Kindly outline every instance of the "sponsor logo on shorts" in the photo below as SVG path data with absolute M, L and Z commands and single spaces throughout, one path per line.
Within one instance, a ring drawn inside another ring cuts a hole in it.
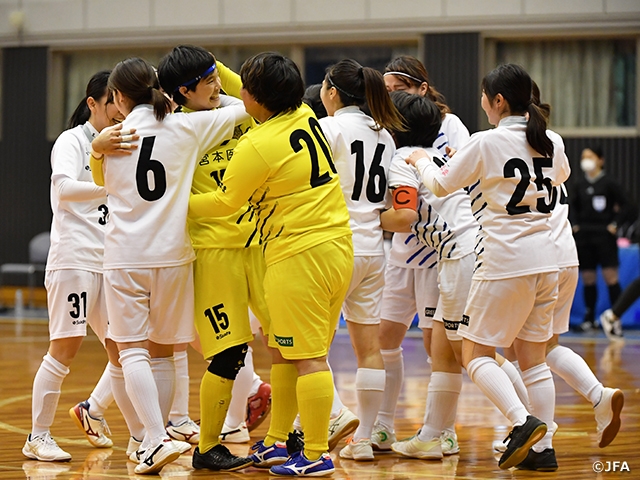
M 463 315 L 461 323 L 462 325 L 469 326 L 469 316 L 465 315 Z
M 460 322 L 456 322 L 450 321 L 443 319 L 444 326 L 446 330 L 455 331 L 457 331 L 459 326 Z
M 436 309 L 434 308 L 432 308 L 426 307 L 424 313 L 426 318 L 433 318 L 435 314 Z
M 292 347 L 294 346 L 294 342 L 293 337 L 280 337 L 276 335 L 274 335 L 275 340 L 278 345 L 284 347 Z
M 76 320 L 72 321 L 72 324 L 75 325 L 79 325 L 86 324 L 86 319 L 81 319 L 83 320 Z

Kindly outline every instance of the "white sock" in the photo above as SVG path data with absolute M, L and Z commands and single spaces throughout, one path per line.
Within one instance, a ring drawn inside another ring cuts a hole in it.
M 126 391 L 134 408 L 145 427 L 146 431 L 145 440 L 166 436 L 165 427 L 159 400 L 158 390 L 151 367 L 151 360 L 148 350 L 141 348 L 129 348 L 119 352 L 119 359 L 124 374 Z
M 159 403 L 162 414 L 163 422 L 168 422 L 169 413 L 174 400 L 176 381 L 176 370 L 173 356 L 169 357 L 151 358 L 151 369 L 157 387 Z
M 402 346 L 392 350 L 381 350 L 385 371 L 385 389 L 381 406 L 378 415 L 378 421 L 389 431 L 394 432 L 394 427 L 395 411 L 402 387 L 404 378 L 404 372 L 403 351 Z
M 426 407 L 425 411 L 424 424 L 418 436 L 419 440 L 426 442 L 435 438 L 439 438 L 443 430 L 448 429 L 455 432 L 455 427 L 446 423 L 455 423 L 455 416 L 457 409 L 458 400 L 462 386 L 462 375 L 452 373 L 435 371 L 431 373 L 428 391 Z
M 122 368 L 109 363 L 107 367 L 111 374 L 111 387 L 117 405 L 123 416 L 128 428 L 130 436 L 141 442 L 144 437 L 145 433 L 145 428 L 140 419 L 127 393 L 125 385 L 124 374 Z
M 70 369 L 58 361 L 48 353 L 43 358 L 43 360 L 35 376 L 33 384 L 32 409 L 32 436 L 39 436 L 50 431 L 54 418 L 61 392 L 61 386 L 65 378 L 69 374 Z
M 302 431 L 302 427 L 299 413 L 298 413 L 293 423 L 293 429 L 295 430 Z
M 332 375 L 334 378 L 333 384 L 334 388 L 334 393 L 332 407 L 331 411 L 330 418 L 334 418 L 338 416 L 340 412 L 345 406 L 341 400 L 337 387 L 334 374 L 330 364 L 327 362 Z
M 510 361 L 505 358 L 501 368 L 508 376 L 520 400 L 527 409 L 530 410 L 530 404 L 528 394 L 522 378 L 521 373 Z
M 604 388 L 601 382 L 599 382 L 583 358 L 568 347 L 558 345 L 549 352 L 546 358 L 546 362 L 554 373 L 560 376 L 566 383 L 592 403 L 595 406 L 600 399 Z
M 537 443 L 532 447 L 534 451 L 539 453 L 548 448 L 552 448 L 552 434 L 555 403 L 555 388 L 550 368 L 546 363 L 542 363 L 531 368 L 523 372 L 523 381 L 526 386 L 531 405 L 532 413 L 539 419 L 547 424 L 548 429 L 546 435 Z
M 353 435 L 355 441 L 366 438 L 370 440 L 373 427 L 378 414 L 383 397 L 385 386 L 385 371 L 381 369 L 358 368 L 356 374 L 356 393 L 358 404 L 358 416 L 360 423 Z
M 110 363 L 108 362 L 103 372 L 103 373 L 91 394 L 88 400 L 89 402 L 89 414 L 94 418 L 100 419 L 104 417 L 104 412 L 114 400 L 114 396 L 112 392 L 111 383 L 111 372 L 109 368 Z
M 175 375 L 176 373 L 174 398 L 169 415 L 168 420 L 175 426 L 180 425 L 189 420 L 189 375 L 188 356 L 187 351 L 174 352 Z
M 485 356 L 481 356 L 470 361 L 467 365 L 467 373 L 471 379 L 480 389 L 496 406 L 502 413 L 515 427 L 524 424 L 528 415 L 526 408 L 519 399 L 509 378 L 506 374 L 500 367 L 495 359 Z
M 255 396 L 258 392 L 259 388 L 263 382 L 262 381 L 261 377 L 256 373 L 254 368 L 252 383 L 251 388 L 248 397 Z
M 232 395 L 225 421 L 225 424 L 232 428 L 237 427 L 246 420 L 247 412 L 247 401 L 252 386 L 254 370 L 253 365 L 252 347 L 249 347 L 244 361 L 245 365 L 240 369 L 233 385 L 232 391 Z

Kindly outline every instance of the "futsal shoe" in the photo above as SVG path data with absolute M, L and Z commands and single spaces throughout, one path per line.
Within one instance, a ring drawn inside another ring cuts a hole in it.
M 194 452 L 192 462 L 193 469 L 206 469 L 214 471 L 219 471 L 228 472 L 242 469 L 253 465 L 252 459 L 248 457 L 240 457 L 232 454 L 224 445 L 218 444 L 206 452 L 201 454 L 198 446 Z
M 219 437 L 220 443 L 246 443 L 250 441 L 250 434 L 244 421 L 238 427 L 234 428 L 229 426 L 225 423 L 223 427 L 222 432 Z
M 29 435 L 21 452 L 28 458 L 41 461 L 70 461 L 72 457 L 70 454 L 60 448 L 48 432 L 38 436 Z
M 167 464 L 174 461 L 180 456 L 180 452 L 171 439 L 167 437 L 161 440 L 157 443 L 151 446 L 145 450 L 143 455 L 139 457 L 140 461 L 133 471 L 137 474 L 154 474 L 159 472 Z
M 413 458 L 428 460 L 441 460 L 443 456 L 441 438 L 439 437 L 425 442 L 420 440 L 417 434 L 406 439 L 395 442 L 391 447 L 393 451 L 401 455 Z
M 295 430 L 288 434 L 288 438 L 286 442 L 286 447 L 288 455 L 291 456 L 293 453 L 302 451 L 304 447 L 304 433 L 299 430 Z
M 346 407 L 343 407 L 335 418 L 330 419 L 329 425 L 328 446 L 330 452 L 337 446 L 341 439 L 345 438 L 356 430 L 359 425 L 359 420 L 353 412 Z
M 500 453 L 504 453 L 507 449 L 506 439 L 505 441 L 497 440 L 495 440 L 492 445 L 493 446 L 493 450 Z M 557 423 L 553 421 L 552 426 L 552 434 L 554 437 L 559 428 Z
M 189 444 L 197 445 L 199 441 L 200 429 L 199 425 L 190 419 L 178 425 L 173 425 L 170 421 L 166 426 L 166 431 L 171 439 L 191 443 Z
M 372 445 L 373 450 L 378 451 L 391 451 L 391 445 L 397 441 L 397 439 L 394 431 L 388 430 L 386 426 L 378 422 L 376 422 L 373 427 L 371 439 Z
M 516 466 L 517 469 L 547 472 L 557 471 L 558 467 L 557 461 L 555 455 L 555 450 L 552 448 L 548 448 L 540 452 L 536 452 L 532 449 L 530 449 L 525 459 Z
M 340 450 L 339 455 L 342 458 L 360 461 L 370 461 L 374 459 L 372 444 L 371 439 L 361 439 L 356 442 L 351 436 L 347 441 L 345 446 Z
M 441 446 L 442 454 L 446 456 L 451 455 L 458 454 L 460 451 L 459 445 L 457 440 L 457 436 L 455 432 L 443 431 L 440 437 Z
M 245 422 L 249 432 L 258 427 L 266 418 L 270 412 L 271 404 L 271 385 L 265 382 L 262 382 L 258 389 L 257 393 L 247 399 L 247 413 Z
M 600 317 L 600 323 L 608 339 L 613 341 L 617 340 L 621 340 L 623 336 L 621 321 L 618 317 L 617 318 L 610 308 L 602 313 Z
M 136 450 L 129 454 L 129 460 L 134 463 L 139 464 L 144 457 L 148 450 L 149 449 L 141 449 L 138 444 L 138 448 Z M 180 454 L 186 453 L 190 451 L 192 447 L 192 445 L 188 443 L 177 440 L 172 440 L 174 445 Z M 132 442 L 130 439 L 130 443 L 127 450 L 128 452 Z
M 595 412 L 595 416 L 597 423 L 597 432 L 599 447 L 603 448 L 609 445 L 615 438 L 620 428 L 621 423 L 620 416 L 621 411 L 624 405 L 624 395 L 622 390 L 605 387 L 600 400 L 594 408 Z
M 142 442 L 137 440 L 133 437 L 130 437 L 127 447 L 126 451 L 126 455 L 128 458 L 133 454 L 139 449 Z M 138 464 L 138 461 L 134 462 Z
M 113 446 L 112 440 L 105 435 L 105 432 L 109 434 L 111 433 L 105 420 L 92 417 L 89 413 L 90 406 L 87 400 L 76 405 L 69 410 L 69 415 L 79 429 L 83 431 L 87 439 L 94 447 L 101 448 L 108 448 Z
M 270 468 L 270 473 L 277 476 L 324 476 L 333 474 L 335 470 L 331 457 L 328 453 L 323 453 L 318 460 L 311 460 L 307 459 L 303 452 L 297 452 L 290 457 L 284 464 L 274 466 Z
M 250 457 L 255 467 L 264 468 L 285 463 L 289 457 L 286 444 L 281 442 L 275 442 L 274 445 L 269 446 L 265 446 L 263 440 L 260 440 L 251 447 L 249 451 Z
M 506 440 L 509 440 L 506 451 L 502 455 L 499 461 L 499 468 L 506 469 L 515 466 L 524 461 L 528 454 L 529 449 L 536 443 L 542 439 L 547 431 L 547 425 L 536 417 L 529 415 L 523 425 L 513 427 Z

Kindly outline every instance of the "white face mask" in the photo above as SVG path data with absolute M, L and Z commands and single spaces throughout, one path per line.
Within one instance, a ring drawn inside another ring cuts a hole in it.
M 581 160 L 580 165 L 582 171 L 587 172 L 591 172 L 596 169 L 596 162 L 594 159 L 586 158 Z

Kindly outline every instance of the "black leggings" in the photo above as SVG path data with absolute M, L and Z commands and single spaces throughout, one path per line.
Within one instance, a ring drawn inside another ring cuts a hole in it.
M 627 309 L 631 306 L 640 295 L 640 276 L 627 286 L 618 298 L 612 308 L 612 312 L 619 318 L 624 314 Z

